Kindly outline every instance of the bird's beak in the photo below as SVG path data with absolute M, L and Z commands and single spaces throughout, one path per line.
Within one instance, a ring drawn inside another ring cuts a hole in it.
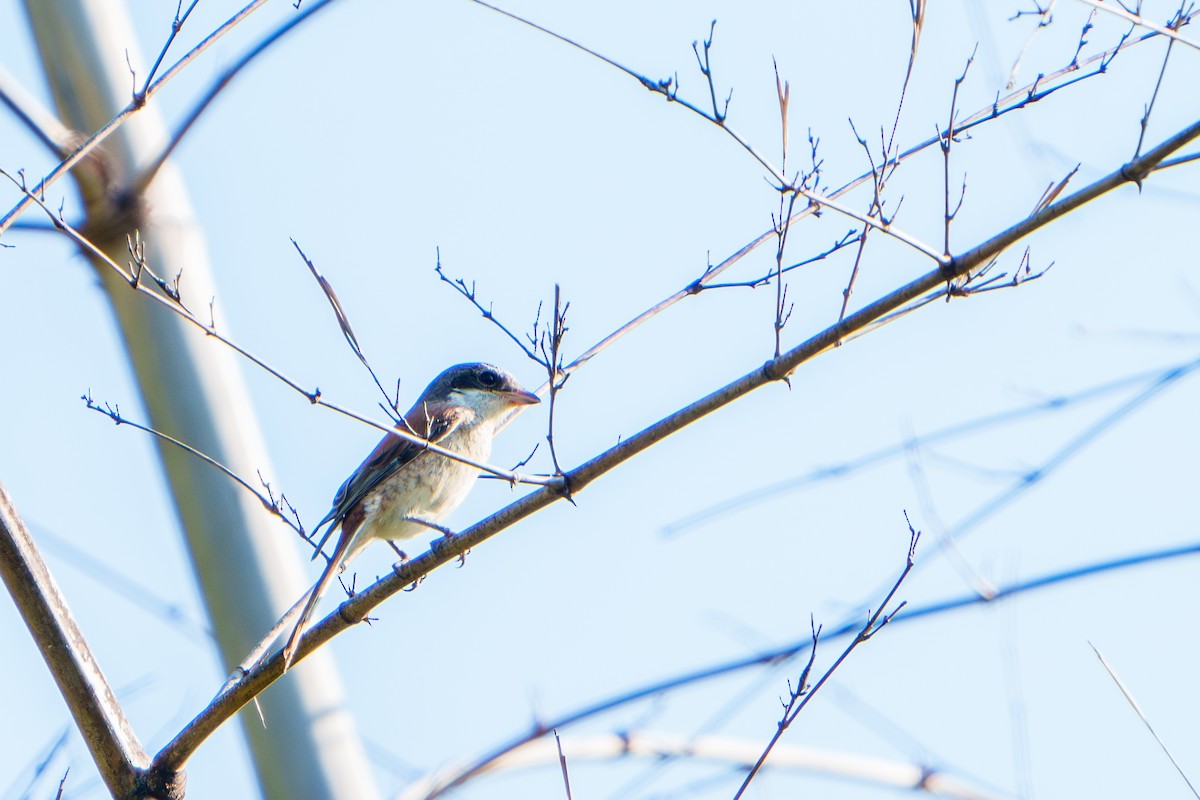
M 500 392 L 513 406 L 521 406 L 538 404 L 542 401 L 535 395 L 527 390 L 515 390 Z

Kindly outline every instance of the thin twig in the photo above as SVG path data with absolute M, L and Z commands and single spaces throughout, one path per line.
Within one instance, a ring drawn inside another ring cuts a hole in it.
M 199 319 L 182 305 L 136 281 L 134 275 L 117 264 L 93 243 L 65 221 L 8 172 L 0 168 L 0 176 L 7 178 L 25 192 L 27 198 L 42 208 L 56 227 L 89 254 L 113 270 L 137 292 L 175 313 L 210 337 L 220 342 L 307 399 L 311 404 L 324 407 L 350 418 L 419 445 L 423 448 L 447 458 L 464 463 L 513 483 L 523 483 L 543 486 L 559 486 L 561 479 L 520 474 L 465 457 L 460 453 L 443 448 L 399 427 L 385 425 L 347 408 L 324 400 L 319 388 L 308 390 L 284 374 L 218 331 L 215 326 Z
M 1050 25 L 1052 21 L 1052 12 L 1058 0 L 1051 0 L 1044 9 L 1038 3 L 1035 11 L 1026 11 L 1018 10 L 1010 21 L 1016 20 L 1026 16 L 1039 16 L 1038 24 L 1026 39 L 1010 70 L 1006 88 L 1010 89 L 1015 85 L 1016 75 L 1025 56 L 1032 45 L 1035 38 L 1039 32 Z M 1081 35 L 1079 48 L 1082 47 L 1083 37 Z M 1085 25 L 1085 33 L 1090 27 L 1090 19 L 1089 25 Z M 1076 59 L 1079 51 L 1078 47 L 1076 53 Z
M 858 646 L 866 642 L 891 621 L 907 604 L 903 601 L 889 613 L 884 613 L 915 564 L 915 551 L 921 534 L 908 523 L 910 539 L 905 566 L 880 605 L 869 617 L 857 634 L 811 689 L 807 688 L 807 678 L 814 660 L 820 629 L 813 626 L 810 658 L 792 690 L 783 715 L 773 735 L 756 762 L 750 768 L 743 782 L 734 796 L 734 800 L 741 798 L 785 732 L 817 693 Z
M 538 720 L 532 730 L 523 730 L 515 737 L 458 769 L 457 774 L 443 777 L 438 783 L 438 792 L 430 796 L 439 796 L 487 771 L 494 762 L 544 736 L 551 730 L 565 728 L 619 708 L 682 688 L 758 667 L 772 667 L 809 653 L 811 646 L 811 634 L 773 649 L 729 661 L 717 663 L 612 696 L 586 706 L 570 710 L 550 720 Z M 1165 562 L 1188 556 L 1200 556 L 1200 542 L 1185 546 L 1144 552 L 1120 558 L 1089 563 L 1001 586 L 989 598 L 973 592 L 947 600 L 918 607 L 908 606 L 888 623 L 893 626 L 1023 596 L 1028 593 L 1059 586 L 1070 582 L 1153 563 Z M 857 616 L 823 635 L 826 643 L 855 634 L 863 627 Z
M 562 490 L 566 499 L 574 504 L 569 483 L 566 479 L 558 458 L 554 437 L 554 429 L 558 395 L 570 376 L 562 370 L 561 345 L 567 331 L 566 316 L 570 303 L 562 305 L 560 285 L 555 284 L 553 317 L 551 328 L 542 335 L 540 345 L 542 356 L 542 362 L 546 367 L 548 377 L 547 382 L 549 397 L 548 424 L 546 438 L 555 472 L 554 474 L 563 478 Z
M 564 784 L 565 793 L 567 800 L 572 800 L 572 796 L 566 757 L 563 752 L 561 740 L 557 731 L 553 732 L 558 753 L 558 757 Z
M 966 179 L 964 174 L 961 193 L 956 205 L 951 209 L 950 182 L 950 160 L 952 145 L 956 140 L 953 135 L 946 135 L 939 144 L 943 156 L 944 202 L 944 241 L 943 252 L 948 255 L 951 251 L 950 238 L 951 224 L 961 208 L 965 197 Z M 966 63 L 961 74 L 954 82 L 946 131 L 955 130 L 955 121 L 959 91 L 975 58 L 977 50 L 976 46 Z
M 266 0 L 253 0 L 199 43 L 147 89 L 140 100 L 133 101 L 114 116 L 111 120 L 90 136 L 38 182 L 32 191 L 25 194 L 19 202 L 0 219 L 0 236 L 4 233 L 33 202 L 35 196 L 43 196 L 46 189 L 73 168 L 83 159 L 91 153 L 129 118 L 145 106 L 145 101 L 154 95 L 188 65 L 212 45 L 268 1 Z
M 779 217 L 777 221 L 773 220 L 777 241 L 775 257 L 776 266 L 775 275 L 776 294 L 773 325 L 774 343 L 774 357 L 778 358 L 782 351 L 782 332 L 791 316 L 792 310 L 788 305 L 787 294 L 787 287 L 783 279 L 783 261 L 785 252 L 797 195 L 794 191 L 786 194 L 786 213 L 785 209 L 785 195 L 781 194 L 779 200 Z
M 144 99 L 163 61 L 186 21 L 198 4 L 200 0 L 193 0 L 186 11 L 181 12 L 182 6 L 182 0 L 179 1 L 171 26 L 171 30 L 154 63 L 148 73 L 142 89 L 135 94 L 135 100 L 144 103 Z
M 402 426 L 413 432 L 399 408 L 399 399 L 398 394 L 394 397 L 385 389 L 365 355 L 354 333 L 348 317 L 341 304 L 330 282 L 319 271 L 294 238 L 290 240 L 320 287 L 333 311 L 342 333 L 352 351 L 369 373 L 373 381 L 383 396 L 385 401 L 381 406 L 392 420 L 393 425 Z
M 1134 711 L 1144 724 L 1178 773 L 1187 785 L 1194 797 L 1200 798 L 1200 793 L 1189 778 L 1170 750 L 1154 728 L 1136 700 L 1095 645 L 1089 642 L 1090 646 L 1105 669 Z
M 1108 66 L 1116 56 L 1128 48 L 1157 38 L 1158 34 L 1150 32 L 1137 39 L 1125 34 L 1116 45 L 1081 62 L 1074 62 L 1058 70 L 1040 75 L 1033 83 L 1016 90 L 968 116 L 952 131 L 942 132 L 899 153 L 887 163 L 893 168 L 930 147 L 939 144 L 944 135 L 959 136 L 984 123 L 1022 109 L 1074 84 L 1105 74 Z M 690 296 L 701 293 L 721 275 L 774 236 L 774 230 L 767 230 L 715 266 L 708 268 L 700 278 L 651 306 L 600 340 L 563 368 L 566 372 L 571 373 L 643 324 Z M 827 197 L 841 197 L 857 188 L 875 175 L 874 169 L 827 193 Z M 1150 171 L 1181 165 L 1200 159 L 1199 153 L 1154 163 Z M 816 212 L 817 207 L 811 204 L 796 212 L 790 223 Z M 1200 11 L 1188 13 L 1185 21 L 1190 22 Z M 1083 67 L 1094 66 L 1090 72 L 1078 74 Z M 516 418 L 515 413 L 506 419 L 505 424 Z M 939 291 L 936 297 L 942 297 L 946 293 Z
M 151 183 L 154 177 L 214 100 L 249 63 L 275 43 L 337 0 L 320 0 L 304 11 L 293 16 L 261 40 L 235 62 L 223 71 L 174 132 L 159 154 L 148 162 L 148 166 L 142 170 L 126 191 L 129 196 L 137 196 Z
M 469 288 L 464 279 L 460 278 L 451 279 L 444 273 L 441 261 L 439 248 L 437 252 L 437 259 L 435 271 L 441 281 L 447 284 L 472 304 L 484 318 L 495 325 L 518 346 L 527 357 L 542 366 L 547 366 L 544 360 L 536 351 L 536 343 L 538 338 L 536 334 L 537 322 L 534 326 L 534 334 L 531 338 L 533 346 L 528 345 L 506 325 L 496 317 L 490 304 L 485 307 L 478 299 L 474 280 Z
M 1123 18 L 1136 26 L 1141 27 L 1195 49 L 1200 50 L 1200 43 L 1179 34 L 1178 29 L 1182 25 L 1177 25 L 1173 27 L 1158 25 L 1147 20 L 1143 17 L 1127 10 L 1114 3 L 1103 0 L 1078 0 L 1078 1 L 1110 14 Z M 1178 22 L 1180 18 L 1176 17 L 1172 22 Z M 1186 21 L 1191 21 L 1189 16 Z
M 1169 40 L 1163 56 L 1162 62 L 1150 100 L 1145 106 L 1144 113 L 1139 124 L 1139 134 L 1134 156 L 1140 155 L 1147 131 L 1150 117 L 1162 86 L 1168 64 L 1172 53 L 1175 40 Z
M 90 390 L 79 398 L 84 401 L 87 408 L 106 416 L 118 425 L 126 425 L 149 434 L 158 439 L 168 443 L 199 459 L 228 477 L 256 497 L 265 510 L 277 517 L 294 530 L 306 542 L 311 543 L 292 504 L 282 494 L 277 500 L 269 483 L 259 474 L 260 481 L 264 487 L 262 491 L 255 488 L 251 483 L 223 464 L 207 454 L 157 429 L 131 420 L 121 414 L 118 406 L 107 403 L 101 404 L 93 399 Z
M 724 114 L 717 109 L 715 91 L 710 67 L 702 59 L 700 68 L 708 80 L 713 107 L 711 113 L 688 101 L 677 96 L 677 82 L 670 78 L 661 80 L 651 79 L 596 51 L 578 42 L 513 13 L 480 0 L 470 0 L 479 5 L 544 33 L 608 64 L 635 79 L 646 89 L 662 96 L 669 102 L 676 103 L 722 128 L 740 146 L 770 174 L 778 185 L 786 184 L 786 179 L 776 167 L 751 144 L 727 124 Z M 710 28 L 710 38 L 706 40 L 706 51 L 712 44 Z M 726 112 L 728 107 L 728 99 L 725 105 Z

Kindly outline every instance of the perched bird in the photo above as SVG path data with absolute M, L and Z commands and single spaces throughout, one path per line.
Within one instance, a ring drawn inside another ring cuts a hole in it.
M 306 623 L 329 584 L 345 565 L 373 540 L 392 541 L 411 538 L 431 529 L 447 532 L 440 524 L 464 499 L 474 485 L 479 469 L 429 450 L 422 445 L 389 433 L 338 490 L 329 513 L 313 530 L 329 525 L 313 557 L 319 554 L 328 538 L 340 527 L 340 538 L 327 566 L 311 592 L 284 651 L 284 669 L 289 668 Z M 524 389 L 510 373 L 484 362 L 452 366 L 435 378 L 404 417 L 410 431 L 443 448 L 480 463 L 488 460 L 497 426 L 516 407 L 540 403 L 539 397 Z

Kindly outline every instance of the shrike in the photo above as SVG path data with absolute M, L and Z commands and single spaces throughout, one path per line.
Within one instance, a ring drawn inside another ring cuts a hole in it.
M 313 588 L 283 653 L 285 670 L 290 666 L 307 620 L 333 578 L 372 540 L 405 540 L 430 529 L 447 532 L 439 523 L 462 502 L 475 483 L 480 469 L 428 450 L 422 445 L 389 433 L 338 490 L 330 511 L 314 529 L 314 534 L 328 524 L 314 558 L 337 528 L 341 530 L 337 545 L 322 575 Z M 459 364 L 444 371 L 428 386 L 404 418 L 410 431 L 441 447 L 480 463 L 488 460 L 497 427 L 514 408 L 539 403 L 539 397 L 521 387 L 512 375 L 488 363 Z

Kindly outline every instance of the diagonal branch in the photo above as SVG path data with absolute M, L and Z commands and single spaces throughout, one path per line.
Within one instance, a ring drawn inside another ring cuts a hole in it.
M 1141 27 L 1195 49 L 1200 50 L 1200 43 L 1178 33 L 1179 18 L 1172 20 L 1172 26 L 1161 26 L 1151 22 L 1144 17 L 1126 10 L 1117 3 L 1104 0 L 1077 0 L 1084 4 L 1121 18 L 1136 26 Z
M 515 523 L 563 498 L 564 483 L 575 493 L 604 474 L 703 417 L 768 384 L 785 379 L 800 366 L 885 315 L 938 286 L 976 269 L 1016 242 L 1058 218 L 1125 183 L 1142 181 L 1160 162 L 1200 136 L 1200 121 L 1188 126 L 1140 158 L 1134 159 L 1109 175 L 1040 210 L 969 251 L 948 260 L 947 265 L 919 277 L 736 380 L 655 423 L 563 475 L 563 482 L 533 491 L 459 534 L 439 541 L 438 547 L 399 565 L 387 576 L 341 605 L 305 635 L 294 657 L 295 663 L 364 618 L 381 603 L 416 582 L 436 568 L 453 561 Z M 155 756 L 152 769 L 168 772 L 180 769 L 203 741 L 242 707 L 283 674 L 283 657 L 278 653 L 220 695 Z
M 125 797 L 135 788 L 142 771 L 150 761 L 98 665 L 39 551 L 2 485 L 0 485 L 0 574 L 59 688 L 110 792 L 116 797 Z
M 560 479 L 525 475 L 477 461 L 428 441 L 401 427 L 389 427 L 352 410 L 324 400 L 319 389 L 308 390 L 219 331 L 214 323 L 202 321 L 181 303 L 176 289 L 168 296 L 153 290 L 139 280 L 139 268 L 129 271 L 117 264 L 102 250 L 48 207 L 43 199 L 35 195 L 18 180 L 1 168 L 0 177 L 6 178 L 23 191 L 26 197 L 45 211 L 54 226 L 74 242 L 87 254 L 93 257 L 115 272 L 137 292 L 170 311 L 251 362 L 290 388 L 307 398 L 311 404 L 324 407 L 390 434 L 420 445 L 425 449 L 455 461 L 464 463 L 512 483 L 526 483 L 538 485 L 560 485 Z
M 1151 32 L 1139 38 L 1123 37 L 1117 45 L 1081 61 L 1076 61 L 1056 71 L 1040 75 L 1034 82 L 1011 92 L 965 118 L 950 131 L 938 131 L 935 136 L 913 145 L 892 157 L 887 162 L 827 193 L 823 199 L 839 198 L 860 187 L 883 169 L 893 170 L 912 157 L 941 142 L 947 136 L 956 137 L 991 120 L 1026 107 L 1078 82 L 1107 73 L 1107 65 L 1120 53 L 1129 48 L 1157 38 L 1159 34 Z M 706 268 L 702 276 L 639 314 L 596 343 L 564 368 L 565 373 L 571 373 L 614 343 L 645 323 L 684 299 L 720 284 L 712 283 L 720 276 L 775 235 L 773 229 L 764 232 L 718 264 Z M 1191 154 L 1157 163 L 1152 170 L 1165 169 L 1200 159 L 1200 154 Z M 795 213 L 786 223 L 791 224 L 817 211 L 816 204 L 810 204 Z M 1189 23 L 1200 11 L 1188 12 L 1180 24 Z M 505 422 L 505 426 L 520 413 L 519 408 Z M 1077 75 L 1084 67 L 1092 67 L 1091 71 Z M 544 384 L 536 393 L 540 394 L 546 389 Z
M 905 566 L 880 605 L 873 613 L 869 613 L 865 624 L 833 663 L 810 689 L 806 684 L 815 657 L 820 629 L 814 626 L 809 660 L 797 682 L 785 707 L 784 715 L 777 725 L 775 733 L 752 766 L 735 795 L 733 800 L 739 800 L 762 768 L 785 732 L 821 688 L 826 685 L 834 673 L 849 657 L 853 650 L 866 641 L 891 621 L 905 606 L 907 602 L 901 602 L 890 614 L 885 612 L 913 568 L 916 547 L 921 536 L 909 523 L 910 542 Z
M 13 75 L 0 64 L 0 100 L 46 148 L 59 158 L 66 157 L 78 136 L 73 131 L 60 121 L 56 115 L 42 104 L 21 86 Z
M 321 0 L 293 17 L 266 36 L 226 69 L 222 73 L 193 108 L 162 150 L 138 176 L 126 193 L 133 195 L 140 194 L 149 184 L 184 138 L 215 99 L 249 63 L 279 40 L 336 0 Z
M 144 107 L 148 98 L 152 96 L 209 47 L 267 2 L 267 0 L 252 0 L 187 53 L 161 77 L 156 80 L 143 92 L 134 97 L 129 104 L 98 130 L 91 135 L 52 170 L 40 180 L 32 192 L 24 195 L 19 202 L 0 219 L 0 234 L 1 236 L 34 201 L 34 196 L 44 194 L 45 189 L 67 173 L 92 152 L 132 116 Z

